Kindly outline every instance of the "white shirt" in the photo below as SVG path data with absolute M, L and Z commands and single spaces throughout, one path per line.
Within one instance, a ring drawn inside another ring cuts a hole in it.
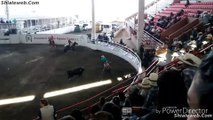
M 54 107 L 52 105 L 48 105 L 46 106 L 45 106 L 41 108 L 40 107 L 41 116 L 41 120 L 54 120 Z

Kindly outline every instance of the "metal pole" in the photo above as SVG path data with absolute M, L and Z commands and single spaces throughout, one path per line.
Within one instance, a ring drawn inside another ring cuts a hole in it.
M 6 9 L 5 9 L 7 20 L 8 22 L 9 20 L 9 8 L 7 3 L 6 5 Z M 8 2 L 8 0 L 5 1 Z
M 95 5 L 94 0 L 92 0 L 92 35 L 91 33 L 92 37 L 91 35 L 93 41 L 94 40 L 96 39 L 96 31 L 95 18 Z
M 144 1 L 146 0 L 139 0 L 139 4 L 138 15 L 138 23 L 137 38 L 137 51 L 140 52 L 140 47 L 142 43 L 143 39 L 144 25 Z

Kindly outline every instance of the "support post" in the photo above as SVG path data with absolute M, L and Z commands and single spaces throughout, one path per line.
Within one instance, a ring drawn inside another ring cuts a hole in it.
M 94 40 L 96 39 L 96 30 L 95 17 L 95 5 L 94 0 L 92 0 L 92 28 L 91 39 Z
M 6 5 L 5 8 L 6 6 L 5 11 L 7 20 L 8 22 L 10 18 L 9 17 L 9 8 L 7 3 Z M 5 1 L 8 2 L 8 0 Z
M 137 48 L 138 54 L 140 51 L 140 47 L 142 43 L 143 38 L 144 26 L 144 1 L 146 0 L 139 0 L 139 4 L 138 15 L 138 23 L 137 38 Z

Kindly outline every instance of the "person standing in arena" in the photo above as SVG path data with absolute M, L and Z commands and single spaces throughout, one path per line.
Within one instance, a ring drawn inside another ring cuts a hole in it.
M 70 39 L 68 40 L 68 44 L 71 48 L 72 43 Z
M 56 47 L 55 44 L 54 38 L 52 34 L 48 39 L 50 47 L 51 46 L 52 47 Z

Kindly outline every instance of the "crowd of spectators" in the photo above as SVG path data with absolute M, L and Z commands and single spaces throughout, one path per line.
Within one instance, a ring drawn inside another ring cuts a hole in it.
M 16 19 L 12 20 L 4 20 L 2 17 L 0 20 L 0 24 L 5 24 L 3 23 L 12 24 L 16 24 Z
M 212 44 L 213 39 L 212 34 L 213 36 L 213 24 L 211 23 L 206 23 L 208 24 L 204 24 L 202 29 L 194 28 L 192 29 L 191 33 L 185 33 L 179 38 L 175 38 L 170 47 L 170 51 L 171 50 L 175 52 L 181 52 L 179 51 L 183 50 L 187 52 L 190 52 L 194 50 L 198 50 L 204 47 L 209 44 Z
M 145 24 L 144 30 L 151 34 L 157 38 L 160 39 L 160 35 L 163 30 L 168 28 L 177 22 L 181 20 L 182 17 L 183 19 L 184 15 L 184 11 L 182 8 L 178 13 L 174 14 L 173 13 L 172 11 L 170 14 L 170 16 L 166 17 L 168 16 L 161 16 L 158 20 L 156 24 L 154 21 L 154 17 L 153 17 L 149 20 Z

